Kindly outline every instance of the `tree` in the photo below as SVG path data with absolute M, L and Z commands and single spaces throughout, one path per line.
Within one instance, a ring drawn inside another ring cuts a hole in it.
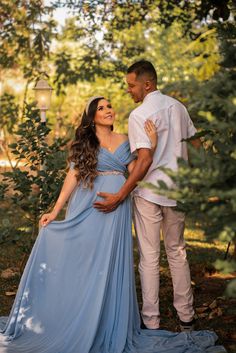
M 35 237 L 38 232 L 38 221 L 43 212 L 47 211 L 58 196 L 65 174 L 66 147 L 67 140 L 57 139 L 50 145 L 47 140 L 50 129 L 40 123 L 40 119 L 38 116 L 38 111 L 31 105 L 26 105 L 24 123 L 20 124 L 16 134 L 17 138 L 16 142 L 9 145 L 11 152 L 19 163 L 10 171 L 2 173 L 3 179 L 0 185 L 0 195 L 1 201 L 7 202 L 9 209 L 14 208 L 16 214 L 20 212 L 24 217 L 18 225 L 18 228 L 13 230 L 10 226 L 8 233 L 5 228 L 0 231 L 1 236 L 0 241 L 19 239 L 19 233 L 22 234 L 21 228 L 26 226 L 26 230 L 22 233 L 28 233 L 30 242 L 34 241 Z
M 45 6 L 41 0 L 35 0 L 31 1 L 25 0 L 16 0 L 12 1 L 4 0 L 1 2 L 0 17 L 1 20 L 0 35 L 1 44 L 0 49 L 0 69 L 3 70 L 13 68 L 21 67 L 23 70 L 25 78 L 32 78 L 38 75 L 38 74 L 42 69 L 45 58 L 48 58 L 51 40 L 55 36 L 54 32 L 56 24 L 51 16 L 53 10 L 53 6 Z

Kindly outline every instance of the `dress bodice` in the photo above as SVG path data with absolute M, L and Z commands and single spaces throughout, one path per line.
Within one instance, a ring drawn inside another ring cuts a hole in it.
M 100 147 L 100 150 L 98 155 L 98 159 L 97 170 L 100 171 L 116 171 L 124 173 L 126 172 L 127 166 L 134 158 L 135 157 L 131 154 L 129 145 L 129 141 L 127 140 L 119 145 L 118 147 L 113 153 L 102 147 Z
M 127 166 L 131 161 L 135 159 L 135 157 L 130 151 L 129 141 L 127 140 L 126 140 L 118 146 L 116 150 L 114 152 L 110 152 L 107 148 L 100 147 L 98 155 L 97 169 L 99 172 L 110 171 L 117 171 L 122 173 L 126 173 Z M 74 169 L 75 165 L 75 163 L 74 162 L 70 162 L 70 169 Z

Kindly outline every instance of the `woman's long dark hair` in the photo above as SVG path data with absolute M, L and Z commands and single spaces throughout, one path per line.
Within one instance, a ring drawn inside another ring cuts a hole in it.
M 86 112 L 86 108 L 82 116 L 81 124 L 79 126 L 76 130 L 75 134 L 75 138 L 70 147 L 69 162 L 74 162 L 75 164 L 74 168 L 78 171 L 77 178 L 78 182 L 80 182 L 86 187 L 92 188 L 95 179 L 97 175 L 97 157 L 99 150 L 100 145 L 97 137 L 95 128 L 94 119 L 97 110 L 98 102 L 105 98 L 100 97 L 93 100 L 90 104 L 88 108 L 88 115 Z

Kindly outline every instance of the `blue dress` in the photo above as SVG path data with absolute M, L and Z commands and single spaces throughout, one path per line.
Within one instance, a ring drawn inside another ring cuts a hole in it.
M 94 201 L 98 199 L 97 192 L 101 191 L 114 193 L 119 190 L 125 181 L 126 166 L 132 160 L 128 140 L 120 145 L 113 154 L 101 147 L 98 158 L 98 171 L 116 171 L 120 173 L 96 176 L 93 191 L 79 186 L 75 189 L 70 198 L 65 221 L 54 221 L 40 231 L 24 271 L 15 300 L 9 317 L 0 319 L 2 330 L 0 334 L 0 353 L 190 353 L 205 352 L 218 353 L 225 352 L 223 347 L 214 345 L 217 337 L 213 332 L 205 331 L 194 332 L 190 334 L 164 331 L 141 330 L 134 280 L 132 250 L 131 217 L 131 205 L 129 197 L 113 212 L 106 214 L 97 211 L 93 206 Z

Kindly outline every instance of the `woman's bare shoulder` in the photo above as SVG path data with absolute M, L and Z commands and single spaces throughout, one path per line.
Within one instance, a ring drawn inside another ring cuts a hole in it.
M 125 134 L 117 133 L 113 133 L 116 135 L 117 141 L 122 142 L 120 143 L 127 141 L 128 140 L 128 136 Z

